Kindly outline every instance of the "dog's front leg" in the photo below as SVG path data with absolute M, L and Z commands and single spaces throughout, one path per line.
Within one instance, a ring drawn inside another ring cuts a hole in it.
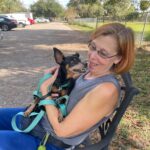
M 35 98 L 34 101 L 27 109 L 24 113 L 25 118 L 26 117 L 29 116 L 32 111 L 33 111 L 37 104 L 38 104 L 39 100 L 38 98 Z

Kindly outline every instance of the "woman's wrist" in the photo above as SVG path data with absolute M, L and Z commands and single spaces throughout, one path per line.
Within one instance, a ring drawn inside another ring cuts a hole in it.
M 48 94 L 48 90 L 45 88 L 41 88 L 41 93 L 43 96 Z
M 49 92 L 45 91 L 40 93 L 42 93 L 42 96 L 44 96 L 48 94 L 48 93 Z
M 42 85 L 40 87 L 40 91 L 43 95 L 46 91 L 46 88 Z

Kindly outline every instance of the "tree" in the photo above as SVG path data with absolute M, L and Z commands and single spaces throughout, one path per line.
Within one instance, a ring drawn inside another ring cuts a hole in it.
M 143 12 L 147 10 L 150 6 L 150 1 L 148 0 L 144 0 L 140 1 L 140 8 Z
M 128 13 L 128 11 L 131 6 L 131 0 L 118 0 L 120 1 L 116 0 L 106 0 L 108 1 L 104 1 L 104 8 L 106 11 L 108 16 L 110 16 L 114 18 L 115 19 L 119 19 L 127 15 Z
M 99 2 L 99 0 L 80 0 L 80 3 L 83 4 L 91 4 L 91 5 Z
M 0 12 L 3 13 L 8 13 L 19 12 L 26 11 L 26 9 L 20 1 L 21 0 L 12 0 L 14 1 L 10 0 L 0 0 Z
M 135 9 L 135 6 L 132 4 L 129 8 L 125 16 L 124 16 L 126 21 L 132 20 L 130 21 L 132 21 L 138 18 L 140 13 L 136 11 L 138 10 Z
M 63 12 L 64 11 L 62 6 L 54 0 L 40 0 L 35 3 L 36 4 L 31 5 L 31 11 L 32 11 L 34 16 L 41 17 L 56 17 L 60 16 Z
M 102 17 L 104 10 L 100 2 L 98 1 L 100 0 L 70 0 L 68 4 L 68 8 L 71 7 L 73 7 L 76 11 L 80 17 L 96 17 L 101 15 Z
M 80 3 L 79 0 L 70 0 L 68 4 L 66 5 L 69 7 L 74 7 L 74 8 Z
M 137 19 L 138 19 L 138 18 L 140 14 L 139 12 L 133 12 L 129 13 L 126 17 L 125 16 L 126 20 L 131 21 L 129 20 L 133 21 Z
M 149 0 L 142 0 L 140 3 L 140 8 L 143 12 L 143 16 L 144 14 L 144 13 L 150 6 L 150 4 Z M 140 47 L 143 40 L 145 28 L 148 18 L 148 12 L 146 12 L 146 15 L 143 27 L 141 38 L 140 43 Z
M 75 18 L 78 17 L 76 10 L 75 11 L 74 7 L 69 7 L 65 12 L 65 19 L 70 22 Z

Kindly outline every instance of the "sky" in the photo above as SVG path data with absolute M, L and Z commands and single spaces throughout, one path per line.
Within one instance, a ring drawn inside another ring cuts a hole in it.
M 38 0 L 19 0 L 22 1 L 26 8 L 27 6 L 27 9 L 30 5 L 37 1 Z M 69 1 L 70 0 L 57 0 L 59 3 L 65 7 L 66 7 L 66 6 Z

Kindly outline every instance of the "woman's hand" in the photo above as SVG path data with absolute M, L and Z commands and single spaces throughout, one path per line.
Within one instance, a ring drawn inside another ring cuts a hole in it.
M 46 80 L 41 86 L 40 90 L 42 94 L 42 95 L 46 95 L 48 92 L 48 87 L 53 84 L 56 79 L 58 74 L 59 66 L 54 66 L 56 67 L 53 67 L 49 69 L 48 68 L 45 72 L 45 75 L 47 73 L 51 73 L 52 75 L 52 77 Z
M 58 68 L 60 67 L 58 66 L 54 66 L 48 69 L 44 70 L 44 74 L 48 74 L 49 73 L 53 74 L 57 69 Z

